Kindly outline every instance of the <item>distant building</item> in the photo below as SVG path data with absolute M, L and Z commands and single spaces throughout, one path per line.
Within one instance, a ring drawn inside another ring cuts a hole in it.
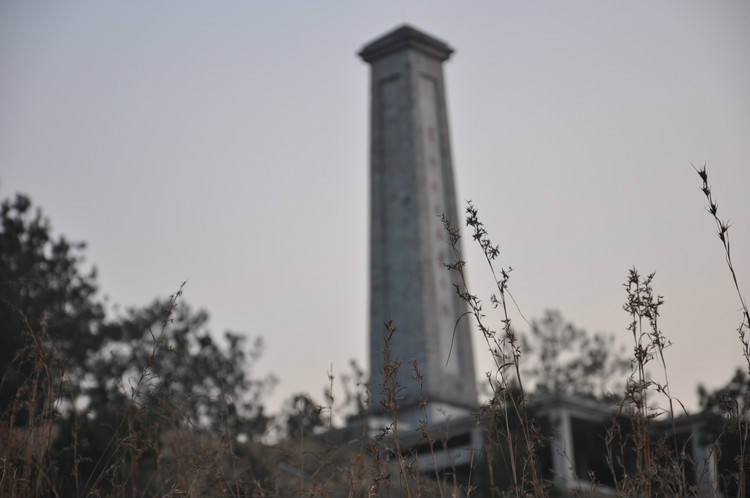
M 530 414 L 543 429 L 543 434 L 550 438 L 539 454 L 543 478 L 551 482 L 559 491 L 580 492 L 592 489 L 592 476 L 596 484 L 597 496 L 615 495 L 616 480 L 622 483 L 626 475 L 634 475 L 636 465 L 633 447 L 631 417 L 614 403 L 564 395 L 553 395 L 530 400 L 529 406 Z M 733 456 L 737 454 L 732 448 L 735 438 L 727 435 L 715 449 L 711 448 L 723 423 L 720 417 L 707 413 L 675 416 L 674 431 L 670 417 L 651 421 L 650 436 L 654 458 L 660 459 L 658 464 L 665 465 L 668 458 L 680 464 L 682 482 L 696 487 L 700 496 L 722 496 L 723 486 L 718 477 L 731 472 Z M 665 476 L 661 480 L 666 483 L 671 479 L 677 479 L 679 475 Z

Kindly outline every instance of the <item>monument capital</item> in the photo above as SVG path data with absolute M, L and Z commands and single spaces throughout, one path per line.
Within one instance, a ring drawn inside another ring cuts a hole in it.
M 358 54 L 363 60 L 369 63 L 405 49 L 412 49 L 441 62 L 447 60 L 454 51 L 451 47 L 444 42 L 411 26 L 405 24 L 365 45 Z

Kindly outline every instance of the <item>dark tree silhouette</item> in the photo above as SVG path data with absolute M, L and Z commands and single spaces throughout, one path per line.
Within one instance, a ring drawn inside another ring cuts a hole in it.
M 618 393 L 618 387 L 623 385 L 630 368 L 630 363 L 623 350 L 616 347 L 614 336 L 598 332 L 591 334 L 566 321 L 558 310 L 546 310 L 541 320 L 532 320 L 530 332 L 522 336 L 523 350 L 524 377 L 530 380 L 530 387 L 538 394 L 547 394 L 556 393 L 601 398 L 610 393 Z
M 253 379 L 250 368 L 262 352 L 262 341 L 257 339 L 248 347 L 245 336 L 227 331 L 219 342 L 208 330 L 208 313 L 194 310 L 177 298 L 183 290 L 168 300 L 155 300 L 150 306 L 130 309 L 118 318 L 106 318 L 105 308 L 97 293 L 96 270 L 82 271 L 84 244 L 53 237 L 50 223 L 39 209 L 34 209 L 28 196 L 20 195 L 1 203 L 0 256 L 0 419 L 17 427 L 32 427 L 36 416 L 55 424 L 51 468 L 57 469 L 50 479 L 59 483 L 57 487 L 73 494 L 95 484 L 88 476 L 104 475 L 116 451 L 130 452 L 126 459 L 136 465 L 152 466 L 169 431 L 177 429 L 228 441 L 251 439 L 265 432 L 268 419 L 263 408 L 263 397 L 274 384 L 273 378 Z M 28 397 L 41 386 L 46 396 Z
M 88 273 L 80 271 L 85 244 L 69 242 L 65 237 L 52 238 L 49 222 L 38 209 L 33 210 L 29 197 L 19 194 L 12 200 L 4 200 L 0 209 L 2 224 L 0 231 L 0 373 L 4 380 L 0 389 L 0 406 L 8 407 L 20 383 L 28 373 L 28 365 L 20 360 L 13 367 L 13 360 L 29 340 L 32 332 L 44 331 L 64 359 L 67 377 L 77 382 L 84 376 L 86 358 L 101 346 L 101 336 L 98 332 L 104 320 L 104 309 L 96 297 L 97 289 L 95 269 Z

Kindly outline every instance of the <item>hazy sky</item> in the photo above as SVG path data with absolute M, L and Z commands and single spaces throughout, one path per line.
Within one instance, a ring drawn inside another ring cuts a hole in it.
M 265 338 L 266 349 L 255 373 L 275 373 L 281 381 L 270 403 L 274 406 L 294 392 L 309 391 L 319 400 L 331 363 L 335 374 L 347 369 L 349 357 L 366 366 L 368 309 L 368 143 L 369 67 L 354 54 L 367 42 L 406 21 L 448 42 L 457 51 L 445 67 L 458 198 L 473 200 L 502 253 L 502 264 L 514 267 L 510 287 L 527 318 L 554 307 L 583 329 L 614 332 L 628 345 L 623 285 L 629 268 L 656 273 L 655 290 L 666 297 L 660 325 L 674 344 L 666 353 L 674 394 L 693 406 L 696 383 L 723 384 L 741 362 L 738 339 L 739 305 L 691 163 L 707 163 L 721 215 L 730 218 L 734 260 L 746 297 L 750 287 L 750 2 L 462 2 L 28 2 L 0 0 L 0 198 L 26 192 L 51 218 L 55 232 L 88 243 L 88 262 L 97 266 L 102 291 L 121 306 L 142 305 L 172 292 L 187 278 L 186 301 L 210 310 L 214 332 L 230 329 Z M 491 279 L 477 252 L 464 241 L 473 286 L 486 300 Z M 490 357 L 475 336 L 478 377 L 489 367 Z

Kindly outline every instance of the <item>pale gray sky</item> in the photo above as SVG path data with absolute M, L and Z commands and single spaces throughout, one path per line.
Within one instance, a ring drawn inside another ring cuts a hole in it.
M 633 264 L 644 273 L 656 271 L 655 290 L 665 296 L 661 325 L 674 344 L 666 353 L 674 393 L 692 407 L 696 383 L 722 384 L 742 362 L 736 332 L 739 305 L 691 163 L 707 164 L 722 216 L 731 218 L 735 262 L 744 292 L 750 294 L 750 5 L 746 0 L 714 2 L 391 2 L 28 2 L 1 0 L 0 5 L 0 197 L 24 191 L 51 217 L 56 232 L 88 243 L 88 261 L 99 268 L 101 290 L 122 306 L 141 305 L 172 292 L 187 278 L 186 300 L 210 310 L 214 332 L 230 329 L 264 337 L 267 346 L 256 373 L 274 372 L 281 380 L 271 406 L 295 392 L 308 390 L 319 399 L 329 366 L 341 373 L 350 357 L 365 365 L 367 328 L 368 194 L 368 67 L 354 55 L 367 42 L 406 21 L 446 41 L 457 50 L 446 66 L 449 114 L 459 199 L 472 199 L 502 251 L 502 264 L 514 267 L 510 286 L 526 317 L 539 317 L 545 308 L 556 308 L 583 329 L 615 332 L 627 345 L 623 282 Z M 491 280 L 475 249 L 467 250 L 472 284 L 486 298 Z M 475 336 L 478 377 L 491 361 Z

